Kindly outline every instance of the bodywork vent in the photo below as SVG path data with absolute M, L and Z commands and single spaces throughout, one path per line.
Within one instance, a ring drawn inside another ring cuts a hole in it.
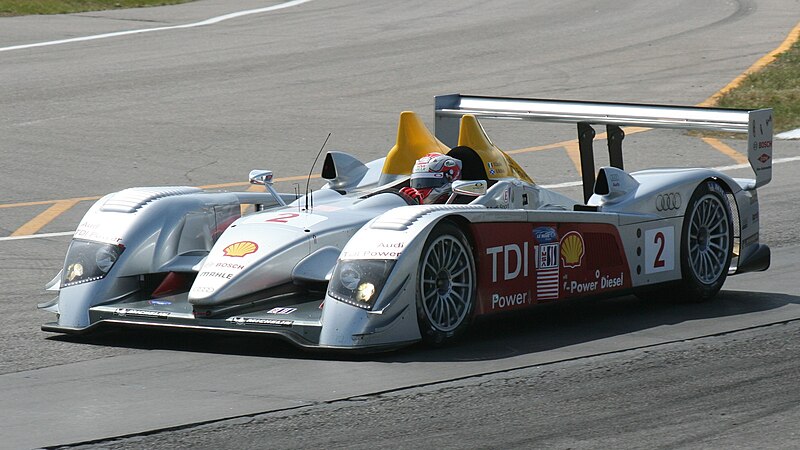
M 120 191 L 111 195 L 107 201 L 101 206 L 101 211 L 111 212 L 132 213 L 136 211 L 148 203 L 161 198 L 180 195 L 202 192 L 200 188 L 182 186 L 176 187 L 149 187 L 131 188 Z
M 396 208 L 384 214 L 371 225 L 370 228 L 400 231 L 405 230 L 421 217 L 427 214 L 438 211 L 462 211 L 466 209 L 484 209 L 484 207 L 479 205 L 431 205 L 429 206 L 419 207 L 413 206 Z

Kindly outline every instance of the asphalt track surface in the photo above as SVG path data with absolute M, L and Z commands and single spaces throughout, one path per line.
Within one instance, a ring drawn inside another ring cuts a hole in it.
M 281 180 L 302 177 L 328 132 L 333 132 L 329 148 L 347 150 L 366 160 L 382 156 L 393 144 L 399 110 L 416 110 L 431 126 L 433 95 L 449 93 L 687 104 L 703 102 L 784 41 L 800 19 L 799 1 L 413 1 L 313 1 L 274 11 L 242 16 L 213 24 L 4 51 L 10 47 L 130 30 L 191 24 L 230 13 L 268 7 L 281 2 L 209 0 L 169 7 L 60 16 L 0 18 L 0 151 L 3 157 L 0 203 L 0 391 L 0 448 L 27 448 L 85 443 L 101 448 L 458 447 L 639 448 L 643 447 L 792 448 L 797 442 L 800 298 L 795 283 L 800 255 L 796 180 L 798 141 L 776 142 L 774 180 L 760 192 L 762 239 L 774 249 L 770 271 L 730 278 L 718 299 L 703 305 L 671 305 L 632 298 L 549 306 L 518 316 L 480 322 L 463 342 L 446 349 L 411 348 L 392 354 L 355 357 L 303 353 L 273 341 L 163 333 L 107 333 L 88 339 L 54 337 L 38 330 L 51 317 L 34 306 L 50 298 L 41 287 L 60 269 L 69 236 L 94 196 L 136 185 L 223 185 L 242 190 L 250 168 L 271 168 Z M 742 142 L 725 140 L 718 146 L 675 131 L 637 133 L 626 137 L 626 169 L 665 166 L 723 167 L 741 163 Z M 575 138 L 572 128 L 484 123 L 500 148 L 520 150 L 513 155 L 541 184 L 554 185 L 579 179 L 566 148 L 545 145 Z M 748 177 L 749 168 L 727 172 Z M 278 186 L 290 192 L 292 180 Z M 560 190 L 579 196 L 575 187 Z

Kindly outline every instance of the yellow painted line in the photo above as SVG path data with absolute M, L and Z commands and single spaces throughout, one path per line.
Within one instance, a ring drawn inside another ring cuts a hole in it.
M 53 200 L 48 200 L 16 203 L 0 204 L 0 209 L 32 206 L 49 205 L 57 203 L 70 201 L 71 202 L 95 201 L 101 198 L 101 196 L 92 196 L 90 197 L 82 197 Z M 229 183 L 214 184 L 201 186 L 198 186 L 203 189 L 212 189 L 230 187 L 249 186 L 250 182 L 231 182 Z M 294 176 L 279 178 L 275 178 L 273 181 L 277 183 L 282 182 L 305 180 L 309 177 L 306 175 L 301 176 Z M 315 179 L 321 176 L 318 174 L 312 174 L 311 179 Z
M 758 60 L 746 70 L 717 92 L 697 106 L 711 106 L 715 105 L 719 98 L 740 85 L 745 80 L 747 76 L 760 70 L 774 61 L 779 54 L 786 51 L 796 42 L 800 39 L 800 23 L 799 21 L 780 45 L 769 53 Z
M 581 167 L 580 156 L 579 145 L 577 141 L 571 141 L 564 146 L 568 157 L 569 157 L 576 169 L 579 175 L 582 176 L 582 171 Z
M 718 139 L 714 138 L 709 138 L 701 138 L 702 140 L 720 152 L 730 157 L 738 163 L 743 164 L 749 162 L 747 157 L 726 144 Z
M 504 153 L 511 154 L 516 154 L 540 151 L 558 148 L 564 148 L 566 152 L 579 174 L 582 175 L 579 150 L 579 145 L 577 139 L 573 140 L 568 140 L 546 145 L 507 151 Z M 651 128 L 641 127 L 625 127 L 624 132 L 626 136 L 651 130 Z M 607 133 L 603 132 L 595 136 L 596 140 L 607 140 Z
M 78 202 L 85 201 L 92 201 L 101 198 L 100 196 L 95 196 L 91 197 L 83 197 L 67 199 L 55 200 L 49 200 L 28 202 L 5 204 L 0 204 L 0 209 L 9 208 L 22 207 L 33 206 L 48 205 L 61 202 L 70 201 Z
M 30 235 L 35 233 L 57 217 L 79 202 L 76 200 L 63 200 L 55 203 L 49 208 L 13 232 L 10 236 L 15 236 Z
M 507 155 L 533 152 L 554 149 L 564 147 L 575 140 L 568 140 L 550 144 L 540 146 L 528 147 L 520 149 L 504 151 Z
M 82 197 L 67 199 L 44 201 L 39 201 L 8 204 L 0 204 L 0 208 L 24 207 L 29 206 L 52 205 L 52 206 L 10 234 L 10 236 L 20 236 L 34 234 L 56 218 L 79 202 L 98 200 L 100 196 L 93 197 Z M 240 186 L 249 186 L 250 182 L 236 182 L 232 183 L 228 183 L 200 186 L 200 188 L 209 189 Z M 303 176 L 295 176 L 276 178 L 272 181 L 277 182 L 304 180 L 308 179 L 307 175 Z M 312 174 L 311 179 L 319 178 L 320 174 Z

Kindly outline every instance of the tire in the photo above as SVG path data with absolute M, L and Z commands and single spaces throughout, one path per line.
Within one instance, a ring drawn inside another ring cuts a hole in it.
M 679 300 L 694 302 L 706 301 L 714 297 L 721 288 L 726 279 L 732 256 L 733 240 L 733 231 L 732 214 L 724 190 L 716 181 L 706 180 L 696 188 L 687 205 L 683 223 L 680 251 L 682 279 L 678 285 Z
M 416 302 L 419 327 L 424 342 L 430 345 L 440 345 L 454 341 L 468 327 L 475 306 L 476 290 L 476 272 L 475 263 L 471 247 L 465 235 L 460 229 L 450 222 L 443 222 L 436 226 L 426 241 L 420 260 L 417 279 L 417 298 Z

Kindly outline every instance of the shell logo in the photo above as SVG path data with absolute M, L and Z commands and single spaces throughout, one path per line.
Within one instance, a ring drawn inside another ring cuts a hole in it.
M 561 251 L 560 252 L 564 267 L 574 268 L 580 266 L 585 253 L 584 242 L 581 234 L 575 231 L 571 231 L 563 236 L 560 242 Z
M 258 250 L 258 246 L 255 242 L 249 241 L 241 241 L 229 245 L 223 249 L 224 256 L 237 257 L 242 257 L 246 255 L 254 253 Z

